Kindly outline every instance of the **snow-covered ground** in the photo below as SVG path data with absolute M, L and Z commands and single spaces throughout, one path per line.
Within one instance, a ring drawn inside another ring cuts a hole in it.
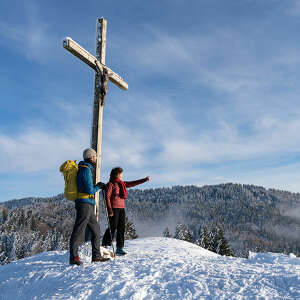
M 300 299 L 300 259 L 292 255 L 274 254 L 270 253 L 264 254 L 251 253 L 249 259 L 223 257 L 203 249 L 193 244 L 169 238 L 144 238 L 125 242 L 128 253 L 125 257 L 119 257 L 109 262 L 94 264 L 90 263 L 91 249 L 86 243 L 81 249 L 81 256 L 85 264 L 79 267 L 68 265 L 68 252 L 64 251 L 47 252 L 14 262 L 8 265 L 0 266 L 0 299 L 19 299 L 133 299 L 137 300 L 146 299 L 277 299 Z

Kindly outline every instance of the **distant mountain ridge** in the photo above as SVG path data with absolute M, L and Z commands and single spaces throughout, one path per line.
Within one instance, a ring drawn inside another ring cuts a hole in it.
M 202 190 L 212 189 L 217 193 L 221 189 L 225 189 L 229 187 L 235 187 L 242 188 L 251 192 L 252 192 L 254 197 L 256 196 L 262 200 L 267 198 L 268 201 L 272 201 L 272 194 L 276 197 L 273 200 L 287 201 L 291 204 L 300 204 L 300 193 L 295 193 L 287 191 L 281 190 L 271 189 L 267 189 L 261 186 L 250 185 L 246 184 L 230 183 L 223 183 L 225 184 L 211 185 L 207 185 L 200 187 L 193 185 L 167 187 L 146 189 L 142 190 L 138 189 L 128 189 L 128 199 L 130 199 L 137 196 L 141 198 L 145 197 L 148 198 L 153 193 L 159 196 L 158 198 L 154 199 L 152 197 L 153 202 L 157 202 L 161 201 L 161 196 L 163 195 L 168 199 L 167 202 L 169 202 L 170 196 L 173 197 L 174 193 L 189 192 L 195 192 Z M 52 197 L 26 197 L 19 199 L 14 199 L 0 202 L 0 206 L 4 204 L 8 209 L 30 205 L 31 205 L 45 201 L 49 201 L 49 199 L 55 201 L 59 201 L 63 199 L 63 193 L 62 193 Z M 265 194 L 268 197 L 264 197 Z M 172 198 L 175 200 L 177 198 Z
M 163 219 L 172 227 L 179 222 L 187 224 L 195 236 L 203 226 L 222 226 L 225 232 L 226 237 L 238 255 L 246 255 L 249 250 L 254 251 L 291 252 L 300 254 L 300 194 L 271 189 L 267 189 L 258 186 L 228 183 L 224 184 L 199 187 L 193 186 L 177 186 L 169 188 L 142 190 L 132 190 L 128 197 L 131 201 L 127 201 L 127 209 L 137 221 L 152 220 L 154 224 L 158 224 Z
M 256 252 L 267 252 L 294 253 L 300 256 L 300 194 L 271 189 L 267 189 L 258 186 L 228 183 L 201 187 L 193 186 L 175 186 L 171 188 L 159 188 L 142 190 L 129 188 L 126 203 L 126 212 L 130 219 L 134 221 L 138 233 L 140 237 L 155 236 L 161 236 L 167 226 L 173 233 L 177 223 L 186 224 L 195 239 L 203 226 L 221 226 L 230 245 L 238 256 L 246 256 L 249 250 Z M 0 240 L 0 252 L 2 248 L 8 253 L 7 244 L 11 245 L 16 244 L 27 235 L 33 232 L 37 235 L 35 239 L 40 241 L 31 252 L 38 253 L 39 251 L 54 250 L 59 246 L 59 250 L 67 249 L 69 238 L 74 220 L 74 213 L 73 204 L 69 201 L 63 200 L 63 194 L 54 197 L 44 198 L 26 198 L 4 202 L 0 207 L 0 227 L 1 231 Z M 102 199 L 100 212 L 102 227 L 107 226 Z M 26 241 L 29 248 L 33 249 L 29 237 Z M 17 238 L 12 236 L 13 232 L 21 231 Z M 21 251 L 20 257 L 25 254 Z M 11 236 L 8 242 L 7 236 Z M 46 242 L 48 238 L 52 242 Z
M 50 200 L 48 199 L 52 199 L 55 201 L 59 201 L 63 199 L 63 194 L 59 194 L 59 195 L 52 197 L 25 197 L 25 198 L 9 200 L 4 202 L 0 203 L 0 207 L 2 205 L 4 205 L 9 209 L 20 207 L 22 207 L 30 205 L 34 205 L 41 202 L 48 201 Z

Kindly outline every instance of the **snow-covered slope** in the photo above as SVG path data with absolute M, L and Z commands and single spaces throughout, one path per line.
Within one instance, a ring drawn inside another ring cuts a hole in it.
M 201 248 L 193 244 L 169 238 L 146 238 L 126 242 L 128 253 L 125 257 L 118 257 L 110 262 L 94 264 L 90 263 L 91 247 L 87 244 L 81 248 L 81 256 L 85 264 L 80 267 L 68 265 L 68 253 L 56 251 L 44 253 L 8 264 L 0 267 L 0 299 L 110 299 L 133 299 L 137 300 L 146 299 L 300 299 L 300 259 L 292 255 L 288 256 L 281 254 L 251 254 L 249 259 L 223 257 Z

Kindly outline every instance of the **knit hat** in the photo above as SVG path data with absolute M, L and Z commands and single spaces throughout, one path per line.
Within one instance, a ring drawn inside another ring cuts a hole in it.
M 83 153 L 83 159 L 88 159 L 94 156 L 97 156 L 97 154 L 95 150 L 91 148 L 88 148 L 84 150 Z

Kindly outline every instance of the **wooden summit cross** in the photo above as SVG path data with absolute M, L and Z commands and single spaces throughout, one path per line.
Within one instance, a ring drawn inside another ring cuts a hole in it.
M 109 80 L 123 90 L 128 90 L 128 84 L 117 74 L 110 69 L 105 65 L 106 47 L 106 37 L 107 21 L 103 18 L 97 20 L 96 28 L 96 58 L 69 37 L 65 38 L 63 42 L 63 47 L 88 65 L 97 72 L 95 73 L 94 96 L 93 117 L 91 146 L 97 153 L 97 163 L 94 176 L 95 183 L 100 182 L 101 151 L 102 137 L 102 130 L 103 108 L 108 87 L 108 80 Z M 99 204 L 99 193 L 96 193 L 95 198 L 96 203 L 95 212 L 98 220 Z

